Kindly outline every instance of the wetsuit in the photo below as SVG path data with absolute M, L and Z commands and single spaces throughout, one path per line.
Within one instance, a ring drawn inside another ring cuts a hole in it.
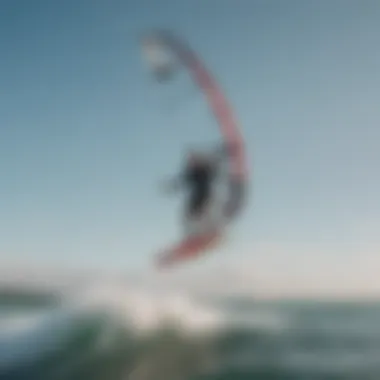
M 217 170 L 213 162 L 199 162 L 188 164 L 185 170 L 182 178 L 185 185 L 189 192 L 189 196 L 185 212 L 187 217 L 195 217 L 200 215 L 204 211 L 212 197 L 212 189 L 214 180 L 217 174 Z
M 181 174 L 169 182 L 169 189 L 175 190 L 179 188 L 186 189 L 188 193 L 188 198 L 185 206 L 184 215 L 184 225 L 185 235 L 193 233 L 193 222 L 203 218 L 204 214 L 209 211 L 208 207 L 213 198 L 213 189 L 215 181 L 218 177 L 221 163 L 228 153 L 227 147 L 221 146 L 214 153 L 206 156 L 195 153 L 195 155 L 190 155 Z

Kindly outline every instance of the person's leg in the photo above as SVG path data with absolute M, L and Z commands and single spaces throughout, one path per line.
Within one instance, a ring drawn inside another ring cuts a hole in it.
M 210 193 L 206 191 L 200 191 L 191 197 L 185 215 L 184 226 L 185 236 L 194 236 L 199 235 L 204 233 L 207 226 L 208 221 L 209 217 L 209 209 Z

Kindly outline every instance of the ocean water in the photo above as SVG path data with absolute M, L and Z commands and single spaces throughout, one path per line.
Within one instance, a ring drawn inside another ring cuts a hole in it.
M 60 298 L 11 294 L 0 296 L 0 379 L 13 380 L 117 380 L 121 379 L 142 380 L 210 379 L 214 380 L 273 379 L 312 380 L 317 379 L 380 380 L 380 304 L 366 303 L 298 301 L 264 302 L 245 298 L 202 298 L 183 293 L 157 293 L 153 291 L 107 286 L 101 286 L 75 295 Z

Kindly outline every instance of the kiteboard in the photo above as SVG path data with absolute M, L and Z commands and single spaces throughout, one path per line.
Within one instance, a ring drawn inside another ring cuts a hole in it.
M 218 231 L 214 232 L 216 231 L 194 236 L 190 236 L 179 243 L 170 248 L 165 250 L 159 254 L 156 263 L 157 267 L 162 268 L 174 265 L 187 260 L 196 258 L 207 250 L 210 250 L 216 247 L 221 243 L 222 233 Z

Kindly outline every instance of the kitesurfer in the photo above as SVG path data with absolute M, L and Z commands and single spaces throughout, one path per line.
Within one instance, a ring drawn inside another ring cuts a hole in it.
M 185 234 L 187 235 L 197 232 L 191 231 L 193 222 L 203 218 L 204 215 L 210 211 L 209 207 L 214 198 L 214 186 L 219 173 L 220 165 L 222 161 L 230 150 L 224 146 L 209 154 L 191 149 L 186 154 L 185 164 L 180 174 L 168 182 L 166 188 L 167 191 L 175 191 L 180 188 L 188 190 L 188 197 L 186 203 L 184 212 Z

